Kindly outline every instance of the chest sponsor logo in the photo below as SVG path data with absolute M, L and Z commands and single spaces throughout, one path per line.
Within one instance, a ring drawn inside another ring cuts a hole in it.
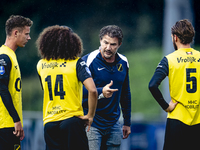
M 117 64 L 117 67 L 118 71 L 122 72 L 123 71 L 123 67 L 122 64 Z
M 196 62 L 200 62 L 200 57 L 197 61 L 197 58 L 193 57 L 189 57 L 183 58 L 184 57 L 179 57 L 178 59 L 177 57 L 177 62 L 180 63 L 189 63 L 187 62 L 191 63 Z

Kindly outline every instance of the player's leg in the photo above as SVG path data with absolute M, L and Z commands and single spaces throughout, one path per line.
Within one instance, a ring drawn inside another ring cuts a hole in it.
M 86 134 L 84 125 L 84 121 L 81 119 L 77 117 L 73 117 L 62 121 L 60 125 L 61 139 L 62 145 L 62 149 L 73 150 L 89 150 L 88 144 L 88 140 Z
M 179 149 L 182 150 L 186 150 L 186 149 L 188 150 L 188 144 L 191 144 L 189 143 L 188 142 L 187 140 L 188 136 L 187 138 L 188 132 L 188 126 L 181 122 L 181 121 L 173 119 L 167 119 L 167 121 L 165 135 L 164 147 L 163 150 L 175 150 Z
M 44 129 L 44 136 L 46 144 L 46 150 L 56 150 L 60 149 L 61 144 L 60 143 L 59 127 L 60 121 L 56 122 L 52 122 L 45 124 Z
M 87 138 L 88 136 L 89 149 L 92 150 L 100 150 L 102 139 L 103 134 L 100 130 L 96 128 L 91 126 L 90 130 L 91 131 L 87 132 L 87 128 L 86 127 Z
M 114 124 L 110 130 L 110 133 L 107 140 L 106 144 L 107 148 L 107 150 L 120 150 L 121 141 L 123 137 L 122 128 L 119 122 L 118 121 L 115 125 Z
M 191 130 L 190 128 L 190 136 L 189 134 L 188 139 L 190 143 L 190 148 L 189 149 L 197 150 L 200 149 L 199 142 L 200 128 L 200 124 L 198 124 L 196 125 L 190 126 Z
M 5 150 L 17 150 L 15 149 L 21 150 L 20 139 L 13 134 L 14 128 L 3 128 L 5 129 L 0 129 L 0 149 Z

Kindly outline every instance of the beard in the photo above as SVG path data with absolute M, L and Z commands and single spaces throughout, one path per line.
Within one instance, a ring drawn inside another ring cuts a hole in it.
M 103 53 L 103 54 L 106 59 L 110 59 L 114 54 L 112 51 L 108 50 L 104 50 Z
M 174 36 L 173 39 L 173 46 L 176 52 L 177 48 L 178 49 L 174 39 Z

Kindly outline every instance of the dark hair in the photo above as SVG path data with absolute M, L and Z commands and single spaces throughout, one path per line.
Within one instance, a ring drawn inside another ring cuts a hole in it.
M 190 21 L 186 19 L 178 21 L 177 21 L 173 27 L 171 28 L 171 32 L 174 36 L 174 34 L 178 36 L 177 37 L 181 40 L 179 41 L 183 44 L 188 44 L 192 42 L 193 42 L 194 34 L 195 36 L 195 31 Z
M 119 38 L 118 39 L 118 43 L 121 44 L 122 43 L 123 35 L 121 28 L 115 25 L 109 25 L 104 27 L 100 30 L 99 37 L 101 41 L 104 35 L 107 35 L 112 38 L 115 37 Z
M 64 59 L 66 60 L 71 59 L 75 59 L 77 58 L 79 54 L 81 54 L 83 49 L 82 45 L 82 41 L 80 37 L 66 26 L 62 26 L 56 25 L 55 26 L 51 26 L 44 29 L 43 32 L 41 32 L 36 42 L 37 47 L 41 57 L 48 60 L 53 59 L 57 60 L 58 59 Z
M 19 28 L 20 33 L 26 25 L 27 26 L 31 27 L 33 23 L 29 18 L 26 18 L 22 16 L 18 15 L 11 15 L 7 21 L 6 22 L 5 27 L 6 35 L 10 36 L 13 29 L 15 28 Z

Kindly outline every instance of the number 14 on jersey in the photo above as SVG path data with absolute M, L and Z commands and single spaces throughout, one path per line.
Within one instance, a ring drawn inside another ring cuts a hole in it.
M 54 91 L 51 90 L 53 90 L 52 87 L 52 80 L 51 75 L 50 75 L 45 78 L 45 82 L 47 82 L 48 89 L 49 93 L 49 96 L 50 100 L 53 100 L 53 96 L 60 96 L 61 101 L 63 98 L 64 100 L 65 92 L 63 89 L 63 75 L 61 74 L 59 75 L 57 75 L 56 78 L 54 89 Z

